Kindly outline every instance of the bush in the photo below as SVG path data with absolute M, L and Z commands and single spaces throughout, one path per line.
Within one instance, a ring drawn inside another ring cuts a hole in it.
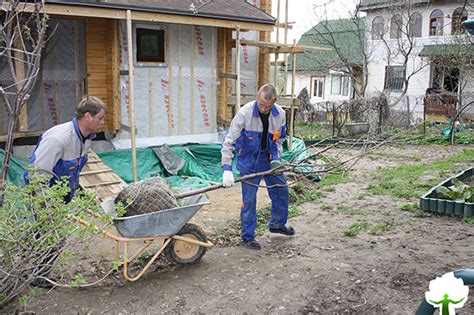
M 29 292 L 31 282 L 39 277 L 46 276 L 55 264 L 57 256 L 61 254 L 70 241 L 73 234 L 84 236 L 88 230 L 80 228 L 70 217 L 74 216 L 84 218 L 87 214 L 87 210 L 97 212 L 99 208 L 92 193 L 82 192 L 68 204 L 64 204 L 64 197 L 68 193 L 69 189 L 65 183 L 59 183 L 51 187 L 48 186 L 48 181 L 43 177 L 33 175 L 28 185 L 21 187 L 8 183 L 5 186 L 3 205 L 0 210 L 0 307 L 7 304 L 22 294 Z

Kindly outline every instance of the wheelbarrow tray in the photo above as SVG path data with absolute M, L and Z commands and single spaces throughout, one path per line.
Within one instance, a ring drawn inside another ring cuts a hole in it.
M 205 195 L 200 194 L 186 198 L 182 198 L 180 202 L 183 206 L 150 213 L 126 217 L 112 219 L 117 231 L 121 236 L 131 238 L 156 237 L 165 237 L 177 234 L 181 229 L 198 211 L 203 205 L 210 203 Z

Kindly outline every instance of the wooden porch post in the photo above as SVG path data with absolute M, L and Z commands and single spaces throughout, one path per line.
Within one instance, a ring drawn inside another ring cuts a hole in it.
M 134 77 L 133 54 L 132 27 L 132 22 L 131 11 L 127 9 L 127 36 L 128 58 L 128 70 L 129 82 L 128 86 L 129 92 L 129 121 L 131 129 L 131 139 L 132 161 L 132 167 L 133 181 L 136 182 L 137 180 L 137 173 L 136 150 L 136 133 L 135 124 L 134 101 Z

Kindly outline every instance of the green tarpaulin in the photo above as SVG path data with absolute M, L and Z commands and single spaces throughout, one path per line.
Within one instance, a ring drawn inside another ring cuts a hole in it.
M 167 179 L 173 187 L 178 187 L 199 188 L 208 186 L 222 181 L 221 154 L 220 155 L 221 144 L 191 144 L 185 145 L 170 146 L 171 151 L 178 156 L 186 161 L 184 165 L 175 176 L 166 172 L 164 167 L 152 148 L 145 148 L 137 149 L 137 176 L 139 180 L 144 179 L 158 175 Z M 132 174 L 131 149 L 119 150 L 97 153 L 100 158 L 118 175 L 125 181 L 129 183 L 133 181 Z M 8 180 L 18 185 L 23 183 L 23 172 L 28 164 L 27 161 L 14 157 L 13 156 Z M 302 140 L 293 138 L 293 150 L 289 153 L 285 141 L 282 159 L 287 160 L 296 154 L 306 148 Z M 238 173 L 235 169 L 234 163 L 234 175 L 238 178 Z
M 28 162 L 28 161 L 18 157 L 12 155 L 10 161 L 10 163 L 7 180 L 17 185 L 23 185 L 24 183 L 24 176 L 23 178 L 24 171 L 27 167 L 29 163 Z M 5 151 L 2 149 L 0 149 L 0 169 L 3 168 L 3 163 L 4 155 Z

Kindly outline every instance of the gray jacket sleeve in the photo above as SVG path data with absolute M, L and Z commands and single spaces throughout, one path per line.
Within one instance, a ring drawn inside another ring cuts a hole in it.
M 34 153 L 35 157 L 34 164 L 38 166 L 40 170 L 43 170 L 52 173 L 53 169 L 56 164 L 62 157 L 62 145 L 60 140 L 54 137 L 47 137 L 42 139 Z
M 245 125 L 244 116 L 242 111 L 238 111 L 237 115 L 235 116 L 231 122 L 230 128 L 226 134 L 222 144 L 221 152 L 222 158 L 222 165 L 225 170 L 231 170 L 232 161 L 233 157 L 233 152 L 235 148 L 235 143 L 241 134 L 242 130 L 243 130 Z

